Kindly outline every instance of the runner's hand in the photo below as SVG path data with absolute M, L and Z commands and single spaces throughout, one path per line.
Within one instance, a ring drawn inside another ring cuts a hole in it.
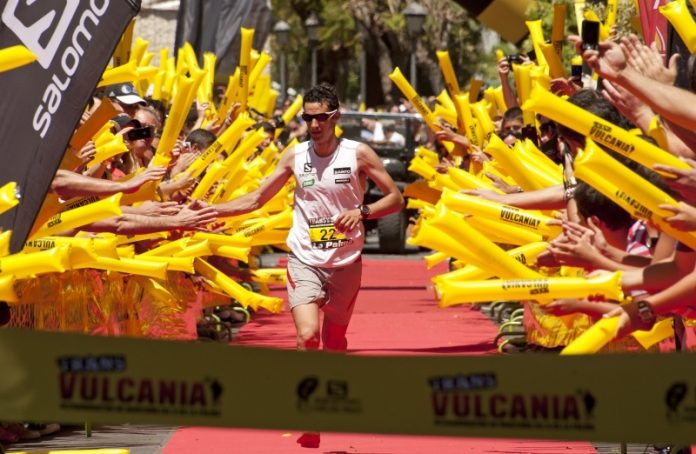
M 336 219 L 334 223 L 338 231 L 343 233 L 351 231 L 357 227 L 362 222 L 362 217 L 359 209 L 356 208 L 345 212 L 340 214 Z

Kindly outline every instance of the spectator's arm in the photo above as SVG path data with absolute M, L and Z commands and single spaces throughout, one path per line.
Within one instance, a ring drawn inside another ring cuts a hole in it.
M 508 109 L 520 106 L 518 101 L 515 93 L 511 85 L 508 77 L 511 70 L 510 64 L 506 58 L 504 58 L 498 61 L 498 72 L 501 84 L 502 91 L 505 103 Z
M 183 208 L 176 215 L 154 216 L 149 216 L 125 213 L 119 216 L 103 220 L 81 227 L 80 230 L 95 232 L 108 232 L 125 235 L 142 234 L 171 230 L 193 230 L 204 227 L 208 224 L 216 220 L 217 213 L 214 207 L 206 206 L 198 202 L 194 202 Z
M 108 196 L 119 192 L 130 193 L 135 191 L 141 186 L 148 181 L 154 181 L 159 179 L 165 174 L 165 169 L 161 167 L 154 167 L 147 169 L 143 172 L 126 181 L 112 181 L 90 177 L 74 172 L 59 169 L 56 174 L 51 184 L 51 190 L 64 199 L 68 199 L 74 197 L 87 195 Z
M 557 185 L 538 190 L 506 194 L 499 194 L 493 191 L 482 189 L 462 191 L 471 195 L 476 195 L 488 200 L 509 205 L 527 209 L 553 210 L 565 208 L 564 189 L 562 185 Z

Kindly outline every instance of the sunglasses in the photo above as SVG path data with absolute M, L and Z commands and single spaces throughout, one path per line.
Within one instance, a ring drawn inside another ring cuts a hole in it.
M 338 111 L 333 109 L 333 111 L 316 114 L 312 115 L 307 113 L 302 113 L 301 117 L 306 123 L 310 123 L 315 119 L 319 122 L 324 122 L 331 118 Z

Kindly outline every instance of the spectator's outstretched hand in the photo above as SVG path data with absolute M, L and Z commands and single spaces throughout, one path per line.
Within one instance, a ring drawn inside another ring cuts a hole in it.
M 82 162 L 84 165 L 92 160 L 93 160 L 96 153 L 96 147 L 93 141 L 90 140 L 78 151 L 77 156 Z
M 666 68 L 663 63 L 663 59 L 656 46 L 656 40 L 651 47 L 643 44 L 636 35 L 632 34 L 622 39 L 621 45 L 627 58 L 628 65 L 644 75 L 652 79 L 665 84 L 673 85 L 677 77 L 679 54 L 672 55 Z
M 659 206 L 662 209 L 673 213 L 672 216 L 665 218 L 665 221 L 670 224 L 673 228 L 683 231 L 696 231 L 696 208 L 684 202 L 679 202 L 678 206 L 664 204 Z
M 670 189 L 677 192 L 689 203 L 696 204 L 696 161 L 686 158 L 681 158 L 691 166 L 691 170 L 686 170 L 680 169 L 666 165 L 656 164 L 653 166 L 655 170 L 662 171 L 676 176 L 675 179 L 667 178 L 663 179 Z
M 164 167 L 156 166 L 158 167 L 150 167 L 146 168 L 142 173 L 137 174 L 132 178 L 128 180 L 123 182 L 126 187 L 123 192 L 126 193 L 132 193 L 136 191 L 144 184 L 150 181 L 157 181 L 164 177 L 166 170 Z
M 172 216 L 177 214 L 181 210 L 182 206 L 175 202 L 167 202 L 145 201 L 136 208 L 138 214 L 149 216 Z
M 177 223 L 177 228 L 185 230 L 193 230 L 202 229 L 209 223 L 216 221 L 217 217 L 217 210 L 213 207 L 199 201 L 193 201 L 188 205 L 183 207 L 175 216 Z
M 565 95 L 569 96 L 573 94 L 578 90 L 582 89 L 582 86 L 578 85 L 569 79 L 563 78 L 558 78 L 551 80 L 550 89 L 551 92 L 559 96 Z
M 486 189 L 475 189 L 471 190 L 467 190 L 459 191 L 465 194 L 477 196 L 482 198 L 488 200 L 499 203 L 505 203 L 505 198 L 503 194 L 500 194 L 492 190 Z
M 604 41 L 600 42 L 597 50 L 590 49 L 582 51 L 582 39 L 577 36 L 570 36 L 569 40 L 575 44 L 576 49 L 587 63 L 600 77 L 614 81 L 618 78 L 622 71 L 626 69 L 628 63 L 624 51 L 620 45 L 612 41 Z

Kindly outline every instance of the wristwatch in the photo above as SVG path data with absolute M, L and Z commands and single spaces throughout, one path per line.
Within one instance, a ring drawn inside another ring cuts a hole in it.
M 656 316 L 654 311 L 651 305 L 648 301 L 644 300 L 640 300 L 635 303 L 637 308 L 642 330 L 648 330 L 652 328 L 656 320 Z
M 367 219 L 371 213 L 371 210 L 369 206 L 365 204 L 362 204 L 358 206 L 361 216 L 363 220 Z

